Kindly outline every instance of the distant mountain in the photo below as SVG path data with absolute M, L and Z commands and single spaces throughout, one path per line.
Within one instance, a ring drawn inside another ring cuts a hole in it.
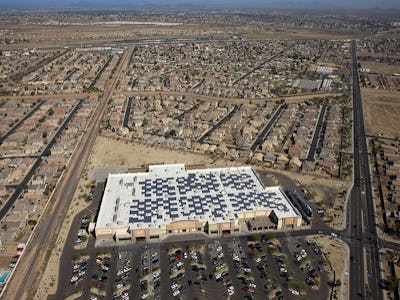
M 303 9 L 310 10 L 355 9 L 359 10 L 375 8 L 382 9 L 391 9 L 393 8 L 400 9 L 400 0 L 382 0 L 378 1 L 370 0 L 337 0 L 333 1 L 329 0 L 286 0 L 281 1 L 277 0 L 194 0 L 130 0 L 66 0 L 62 1 L 56 0 L 15 0 L 11 1 L 7 0 L 0 0 L 0 8 L 13 9 L 20 9 L 24 8 L 35 9 L 78 8 L 101 9 L 105 9 L 122 7 L 127 8 L 182 9 L 277 9 Z

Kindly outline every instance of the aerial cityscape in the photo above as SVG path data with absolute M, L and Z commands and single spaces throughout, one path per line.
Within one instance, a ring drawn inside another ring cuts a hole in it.
M 393 0 L 377 5 L 374 1 L 303 2 L 245 1 L 196 1 L 184 3 L 177 1 L 67 1 L 62 4 L 49 0 L 34 2 L 17 0 L 0 5 L 0 299 L 155 299 L 400 299 L 400 5 Z

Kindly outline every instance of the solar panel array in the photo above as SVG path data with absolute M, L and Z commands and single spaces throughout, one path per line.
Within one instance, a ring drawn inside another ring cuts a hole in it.
M 185 176 L 180 175 L 175 177 L 171 176 L 162 178 L 144 173 L 137 177 L 137 185 L 129 203 L 129 224 L 143 223 L 158 224 L 180 220 L 203 220 L 219 222 L 225 220 L 233 221 L 237 217 L 236 213 L 246 211 L 252 211 L 260 209 L 272 209 L 284 212 L 289 212 L 288 204 L 282 201 L 282 194 L 278 192 L 265 190 L 260 183 L 250 167 L 240 171 L 237 169 L 227 168 L 225 169 L 213 169 L 188 171 Z

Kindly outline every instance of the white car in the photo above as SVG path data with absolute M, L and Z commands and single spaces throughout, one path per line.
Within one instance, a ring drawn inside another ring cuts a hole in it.
M 129 272 L 131 269 L 131 267 L 125 266 L 123 270 L 125 273 Z
M 148 296 L 148 294 L 146 293 L 144 293 L 141 298 L 142 299 L 146 299 Z
M 261 257 L 257 258 L 256 261 L 257 263 L 261 262 L 262 258 L 261 260 Z
M 292 294 L 298 296 L 300 294 L 297 290 L 291 289 L 289 289 Z
M 228 295 L 231 296 L 234 294 L 234 290 L 228 290 Z
M 173 290 L 177 289 L 177 287 L 178 287 L 176 283 L 172 285 L 171 288 Z
M 119 289 L 123 287 L 123 283 L 119 282 L 119 283 L 115 286 Z
M 180 294 L 180 291 L 179 290 L 175 290 L 173 293 L 173 296 L 176 296 Z
M 303 258 L 307 257 L 307 253 L 303 248 L 300 253 L 301 257 Z

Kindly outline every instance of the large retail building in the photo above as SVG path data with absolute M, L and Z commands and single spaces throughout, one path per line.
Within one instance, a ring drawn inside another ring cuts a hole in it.
M 279 186 L 265 187 L 254 170 L 250 167 L 212 168 L 188 170 L 184 164 L 173 164 L 169 165 L 150 165 L 147 172 L 119 174 L 110 174 L 107 180 L 99 212 L 95 226 L 95 234 L 97 239 L 107 239 L 140 241 L 157 240 L 176 234 L 201 232 L 213 236 L 243 232 L 294 229 L 301 227 L 302 222 L 301 215 L 293 205 Z

